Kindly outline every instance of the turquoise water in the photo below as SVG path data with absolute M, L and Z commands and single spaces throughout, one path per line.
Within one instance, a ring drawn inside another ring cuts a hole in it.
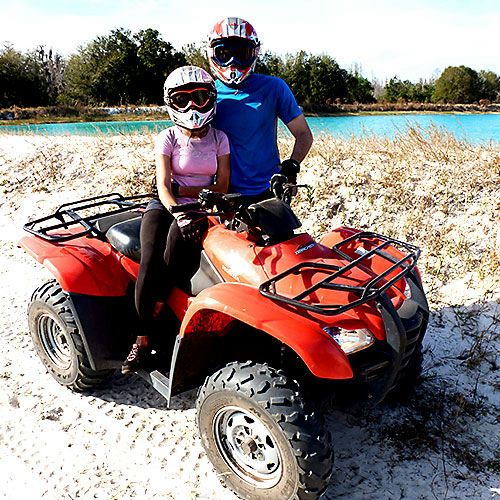
M 397 132 L 403 132 L 410 126 L 419 126 L 425 128 L 432 126 L 446 129 L 459 138 L 475 143 L 486 142 L 500 142 L 500 114 L 401 114 L 395 115 L 384 114 L 380 115 L 360 115 L 321 117 L 308 117 L 307 120 L 314 133 L 329 133 L 335 136 L 366 135 L 380 135 L 392 138 Z M 19 134 L 73 135 L 122 134 L 154 132 L 171 125 L 170 121 L 142 121 L 66 123 L 13 126 L 0 126 L 0 132 Z

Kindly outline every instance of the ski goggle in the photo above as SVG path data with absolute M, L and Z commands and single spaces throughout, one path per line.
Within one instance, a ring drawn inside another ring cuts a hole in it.
M 254 43 L 246 39 L 237 38 L 233 39 L 223 39 L 213 42 L 212 46 L 213 52 L 212 58 L 217 65 L 224 67 L 232 65 L 242 68 L 246 68 L 252 65 L 257 55 L 257 48 Z
M 206 88 L 196 88 L 192 89 L 180 90 L 172 92 L 169 96 L 169 104 L 175 109 L 179 111 L 184 111 L 192 106 L 201 109 L 214 102 L 215 98 L 213 91 Z

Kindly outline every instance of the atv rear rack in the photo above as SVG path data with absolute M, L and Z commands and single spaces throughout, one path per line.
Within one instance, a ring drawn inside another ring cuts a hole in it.
M 347 265 L 339 266 L 314 262 L 306 262 L 300 263 L 261 284 L 259 290 L 262 295 L 273 300 L 313 312 L 330 316 L 340 314 L 372 300 L 376 300 L 390 287 L 413 270 L 421 252 L 418 247 L 372 232 L 359 232 L 334 245 L 331 249 L 340 257 L 348 261 Z M 329 273 L 326 277 L 293 297 L 287 297 L 276 292 L 276 283 L 291 275 L 297 275 L 306 270 L 315 270 Z M 373 271 L 362 265 L 375 255 L 376 255 L 392 263 L 385 271 L 375 276 L 363 286 L 355 286 L 334 282 L 340 278 L 345 278 L 348 271 L 357 266 L 373 275 Z M 303 301 L 318 289 L 329 289 L 355 293 L 359 298 L 347 304 L 322 304 Z M 379 240 L 379 244 L 370 250 L 360 249 L 364 250 L 359 258 L 353 258 L 340 249 L 349 243 L 366 241 L 374 245 L 373 239 Z M 393 246 L 403 253 L 403 257 L 399 259 L 383 251 L 389 246 Z M 398 273 L 386 282 L 385 278 L 399 269 Z
M 54 242 L 63 242 L 86 236 L 92 236 L 105 241 L 105 232 L 97 227 L 96 222 L 107 217 L 144 208 L 148 200 L 152 198 L 152 194 L 145 194 L 125 197 L 118 193 L 112 193 L 104 195 L 96 196 L 61 205 L 53 214 L 28 222 L 22 228 L 30 233 L 47 241 Z M 114 207 L 118 207 L 108 211 L 95 213 L 85 216 L 78 212 L 101 207 Z M 68 230 L 82 225 L 84 230 L 57 234 L 57 230 Z

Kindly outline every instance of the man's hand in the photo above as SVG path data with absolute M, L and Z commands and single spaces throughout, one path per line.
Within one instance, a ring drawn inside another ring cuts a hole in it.
M 270 186 L 273 193 L 277 198 L 282 199 L 284 191 L 284 187 L 286 183 L 288 180 L 286 176 L 279 173 L 273 175 L 270 181 Z
M 300 164 L 296 160 L 292 159 L 288 159 L 281 162 L 281 167 L 280 174 L 281 174 L 287 177 L 289 183 L 293 184 L 297 184 L 297 175 L 300 170 Z

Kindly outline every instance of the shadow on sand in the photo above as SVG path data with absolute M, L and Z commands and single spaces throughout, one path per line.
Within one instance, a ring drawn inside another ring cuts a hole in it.
M 496 362 L 495 341 L 499 334 L 499 306 L 495 301 L 467 306 L 447 307 L 433 312 L 424 344 L 424 368 L 422 377 L 412 394 L 406 395 L 405 400 L 389 400 L 374 408 L 331 410 L 325 415 L 335 451 L 334 473 L 324 498 L 374 499 L 397 498 L 438 498 L 471 496 L 476 498 L 488 491 L 481 473 L 494 467 L 494 452 L 489 437 L 496 432 L 490 423 L 497 411 L 482 393 L 494 384 L 495 373 L 498 369 Z M 126 376 L 116 373 L 105 387 L 88 394 L 108 402 L 145 408 L 168 410 L 165 399 L 137 375 Z M 196 389 L 172 398 L 170 410 L 186 410 L 195 407 Z

